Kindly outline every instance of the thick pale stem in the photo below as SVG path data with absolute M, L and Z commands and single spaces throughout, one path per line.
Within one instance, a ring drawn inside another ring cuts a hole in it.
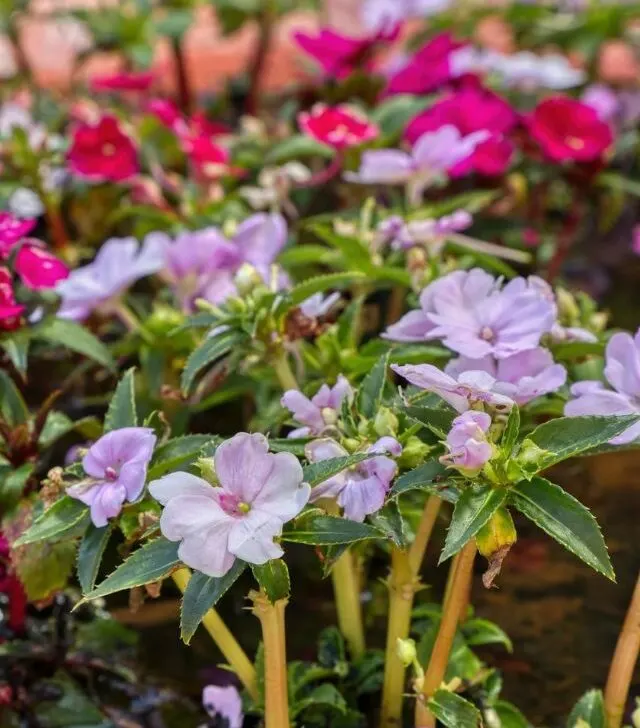
M 388 581 L 389 593 L 389 611 L 385 661 L 385 667 L 380 724 L 381 728 L 399 728 L 402 724 L 402 710 L 406 667 L 397 655 L 398 639 L 406 640 L 409 635 L 414 596 L 418 582 L 411 567 L 409 551 L 393 547 L 391 554 L 391 573 Z
M 635 666 L 637 662 L 640 649 L 640 576 L 639 574 L 634 591 L 618 640 L 610 668 L 605 690 L 605 708 L 607 719 L 607 728 L 620 728 L 622 721 Z
M 210 609 L 205 615 L 202 621 L 203 625 L 214 641 L 252 699 L 257 702 L 259 696 L 256 672 L 254 667 L 244 651 L 219 615 L 214 609 Z M 183 594 L 191 576 L 189 569 L 183 567 L 172 574 L 173 580 Z
M 426 673 L 421 697 L 419 696 L 416 706 L 416 728 L 435 728 L 436 722 L 435 716 L 429 711 L 426 705 L 428 700 L 442 683 L 445 675 L 453 642 L 462 613 L 468 603 L 468 593 L 476 551 L 475 539 L 471 539 L 464 547 L 456 557 L 452 566 L 453 572 L 448 595 L 445 599 L 439 629 Z
M 432 531 L 442 504 L 442 500 L 437 496 L 431 494 L 428 498 L 412 544 L 409 551 L 409 560 L 411 569 L 414 576 L 419 574 L 426 549 L 430 539 Z
M 347 643 L 354 658 L 361 656 L 365 650 L 365 642 L 360 595 L 360 581 L 354 561 L 353 554 L 349 551 L 345 551 L 337 560 L 332 569 L 332 577 L 339 628 Z
M 297 381 L 288 361 L 286 353 L 282 352 L 273 362 L 274 370 L 278 380 L 283 390 L 295 389 L 299 389 Z
M 286 599 L 281 600 L 271 603 L 265 594 L 252 591 L 249 596 L 253 602 L 253 612 L 260 621 L 262 630 L 265 666 L 264 682 L 265 686 L 265 728 L 286 728 L 290 727 L 288 703 L 288 689 L 284 614 L 287 603 Z

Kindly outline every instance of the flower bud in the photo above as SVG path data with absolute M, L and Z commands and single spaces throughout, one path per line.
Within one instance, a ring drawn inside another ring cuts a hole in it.
M 202 478 L 213 485 L 218 485 L 218 480 L 215 468 L 214 459 L 213 457 L 204 457 L 198 459 L 196 463 L 197 466 L 200 471 Z
M 234 278 L 235 285 L 240 295 L 249 295 L 255 288 L 263 283 L 262 277 L 255 267 L 248 263 L 243 263 L 240 267 Z
M 398 638 L 396 646 L 396 654 L 405 667 L 409 667 L 413 662 L 417 660 L 417 654 L 415 642 L 413 639 L 402 639 Z
M 633 728 L 640 728 L 640 698 L 636 698 L 636 708 L 632 714 L 631 717 Z
M 381 436 L 393 436 L 396 434 L 399 424 L 398 419 L 394 413 L 387 407 L 380 407 L 374 419 L 374 429 L 377 435 Z
M 184 322 L 184 315 L 172 307 L 161 305 L 156 306 L 151 314 L 145 322 L 145 327 L 152 333 L 157 336 L 166 336 Z
M 484 412 L 469 410 L 453 420 L 451 429 L 447 436 L 445 444 L 449 452 L 441 458 L 441 462 L 457 469 L 466 476 L 470 477 L 478 473 L 493 456 L 493 447 L 486 437 L 491 425 L 491 417 Z
M 518 454 L 517 460 L 524 470 L 528 472 L 537 471 L 539 465 L 543 462 L 545 457 L 550 452 L 541 448 L 530 439 L 525 439 Z
M 574 296 L 568 291 L 562 288 L 558 288 L 556 291 L 556 299 L 558 308 L 559 316 L 562 321 L 577 322 L 580 320 L 580 311 Z
M 517 541 L 517 533 L 511 515 L 506 508 L 500 507 L 476 535 L 476 542 L 479 552 L 488 560 L 488 567 L 483 577 L 483 583 L 486 588 L 490 588 L 500 571 L 503 561 L 511 547 Z
M 425 461 L 432 447 L 422 442 L 417 436 L 411 435 L 403 447 L 403 451 L 397 462 L 401 468 L 413 469 Z

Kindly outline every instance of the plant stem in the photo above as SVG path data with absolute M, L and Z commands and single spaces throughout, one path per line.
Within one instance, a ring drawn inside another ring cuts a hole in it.
M 453 642 L 461 616 L 468 602 L 468 592 L 476 551 L 475 539 L 471 539 L 463 548 L 456 557 L 452 568 L 453 572 L 448 595 L 445 599 L 439 629 L 425 676 L 422 694 L 416 704 L 416 728 L 435 728 L 437 718 L 427 709 L 427 701 L 442 683 L 445 675 Z
M 179 106 L 186 115 L 190 114 L 192 110 L 192 98 L 185 58 L 182 46 L 182 37 L 171 37 L 171 44 L 175 66 L 177 91 L 178 93 Z
M 426 549 L 442 503 L 442 501 L 437 495 L 430 495 L 427 500 L 416 532 L 414 540 L 409 550 L 409 560 L 411 569 L 414 576 L 419 574 Z
M 263 639 L 265 667 L 264 673 L 265 695 L 265 728 L 286 728 L 290 727 L 288 703 L 288 687 L 285 632 L 285 620 L 284 616 L 287 600 L 283 599 L 271 603 L 264 592 L 251 591 L 249 595 L 253 602 L 253 613 L 260 620 Z
M 354 562 L 353 555 L 348 549 L 337 559 L 331 572 L 334 590 L 338 622 L 339 627 L 350 649 L 352 657 L 357 658 L 365 652 L 365 642 L 360 595 L 360 582 Z
M 211 608 L 205 615 L 202 622 L 205 628 L 213 639 L 225 658 L 254 702 L 259 698 L 257 679 L 255 668 L 244 651 L 215 609 Z M 172 574 L 172 578 L 180 590 L 184 594 L 191 575 L 189 569 L 183 567 Z
M 275 16 L 273 0 L 263 0 L 263 4 L 257 19 L 258 25 L 258 37 L 255 51 L 249 67 L 249 88 L 246 99 L 245 110 L 248 115 L 255 116 L 259 115 L 261 85 L 265 63 L 271 46 Z
M 399 320 L 402 315 L 406 298 L 407 291 L 403 285 L 397 285 L 392 288 L 389 298 L 386 314 L 386 320 L 385 322 L 387 327 Z
M 634 589 L 633 595 L 616 646 L 613 658 L 611 663 L 604 696 L 607 728 L 620 728 L 628 696 L 630 685 L 640 649 L 640 574 Z
M 284 391 L 291 389 L 299 389 L 297 381 L 289 364 L 286 353 L 283 351 L 273 361 L 273 366 L 278 380 Z
M 381 715 L 380 724 L 381 728 L 399 728 L 402 723 L 402 709 L 406 667 L 397 654 L 398 639 L 407 639 L 410 631 L 411 616 L 415 591 L 419 584 L 412 569 L 408 550 L 392 547 L 391 556 L 391 573 L 388 580 L 389 596 L 389 609 Z

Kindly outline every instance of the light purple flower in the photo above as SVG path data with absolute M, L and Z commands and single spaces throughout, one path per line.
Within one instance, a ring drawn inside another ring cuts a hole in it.
M 384 504 L 385 498 L 397 471 L 397 464 L 384 453 L 397 457 L 402 453 L 402 447 L 394 438 L 387 436 L 380 439 L 366 450 L 377 455 L 339 473 L 313 488 L 310 501 L 315 502 L 323 498 L 334 498 L 343 509 L 345 517 L 351 520 L 362 522 L 366 516 L 377 512 Z M 309 443 L 305 448 L 305 454 L 311 463 L 348 455 L 347 451 L 333 439 L 320 439 Z
M 566 404 L 564 412 L 566 416 L 595 415 L 613 415 L 640 414 L 640 328 L 634 337 L 627 333 L 616 333 L 609 341 L 606 347 L 604 376 L 612 388 L 607 390 L 601 381 L 584 381 L 573 385 L 571 392 L 574 398 Z M 611 440 L 611 444 L 626 444 L 640 438 L 640 422 L 628 428 L 625 432 Z
M 424 289 L 420 297 L 421 310 L 412 312 L 387 329 L 382 337 L 398 341 L 414 341 L 441 339 L 447 347 L 465 356 L 476 359 L 488 355 L 503 358 L 537 347 L 543 334 L 550 331 L 556 320 L 556 305 L 524 278 L 516 278 L 500 289 L 500 282 L 481 269 L 476 268 L 469 271 L 455 271 L 435 281 Z
M 212 718 L 220 717 L 226 720 L 226 724 L 227 728 L 242 728 L 244 715 L 243 714 L 241 697 L 237 689 L 233 685 L 226 686 L 208 685 L 203 689 L 202 698 L 203 707 Z
M 112 431 L 104 435 L 90 447 L 82 462 L 83 468 L 90 478 L 67 489 L 68 495 L 90 506 L 91 520 L 96 527 L 104 527 L 110 519 L 119 514 L 125 501 L 133 502 L 138 499 L 144 488 L 148 464 L 151 458 L 156 441 L 156 437 L 151 428 L 128 427 Z
M 620 102 L 618 96 L 612 88 L 603 84 L 593 84 L 586 88 L 582 95 L 582 102 L 594 109 L 602 120 L 606 122 L 612 122 L 620 112 Z
M 292 389 L 285 392 L 281 399 L 282 406 L 290 410 L 295 420 L 304 426 L 289 433 L 288 438 L 307 437 L 311 435 L 315 436 L 319 435 L 328 428 L 335 425 L 339 416 L 342 403 L 345 398 L 350 399 L 353 395 L 353 391 L 347 379 L 340 374 L 333 388 L 324 383 L 316 394 L 310 399 L 298 390 Z
M 457 411 L 461 413 L 479 404 L 503 411 L 511 409 L 514 403 L 511 398 L 497 391 L 495 378 L 485 371 L 479 370 L 463 371 L 455 377 L 442 371 L 430 364 L 420 365 L 391 365 L 391 369 L 415 386 L 437 394 Z
M 135 238 L 112 238 L 105 242 L 92 262 L 71 272 L 69 277 L 59 283 L 55 290 L 61 297 L 61 305 L 58 313 L 58 317 L 76 320 L 84 320 L 95 310 L 99 308 L 108 311 L 109 305 L 136 281 L 160 270 L 164 264 L 166 238 L 163 234 L 153 233 L 145 237 L 143 244 L 139 247 Z
M 471 475 L 480 471 L 486 462 L 490 460 L 493 454 L 493 447 L 488 441 L 486 435 L 491 425 L 491 418 L 486 412 L 470 411 L 465 412 L 453 420 L 451 429 L 447 435 L 445 444 L 449 452 L 440 458 L 443 463 L 457 468 L 465 474 Z
M 311 296 L 302 302 L 299 307 L 304 316 L 311 318 L 319 318 L 327 315 L 334 307 L 341 297 L 340 292 L 335 292 L 325 297 L 322 293 L 319 292 Z
M 554 363 L 553 357 L 548 350 L 539 347 L 519 353 L 507 358 L 497 360 L 490 356 L 479 359 L 471 359 L 467 357 L 460 357 L 450 362 L 445 368 L 445 373 L 458 379 L 466 371 L 485 371 L 496 380 L 492 388 L 494 392 L 505 395 L 520 405 L 524 405 L 537 397 L 556 391 L 565 384 L 567 375 L 566 370 L 562 365 Z
M 383 29 L 413 18 L 426 17 L 446 10 L 451 4 L 452 0 L 365 0 L 362 6 L 362 19 L 368 29 L 374 31 Z
M 205 480 L 185 472 L 175 472 L 151 483 L 148 490 L 164 507 L 160 522 L 161 533 L 170 541 L 181 541 L 177 554 L 185 564 L 210 576 L 219 577 L 228 572 L 237 557 L 249 563 L 260 565 L 283 555 L 283 550 L 273 539 L 281 534 L 283 525 L 300 513 L 309 499 L 310 487 L 304 482 L 300 462 L 290 453 L 269 454 L 267 438 L 260 434 L 239 433 L 218 447 L 214 456 L 215 471 L 221 485 L 215 488 Z
M 377 241 L 379 246 L 389 244 L 392 249 L 396 250 L 407 249 L 417 246 L 426 246 L 433 252 L 437 252 L 442 246 L 450 234 L 459 232 L 469 227 L 473 221 L 472 216 L 466 211 L 461 209 L 439 218 L 433 218 L 405 221 L 400 216 L 392 216 L 382 221 L 377 227 Z

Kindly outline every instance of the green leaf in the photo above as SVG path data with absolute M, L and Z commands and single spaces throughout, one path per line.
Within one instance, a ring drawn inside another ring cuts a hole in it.
M 282 534 L 282 540 L 292 542 L 314 545 L 348 544 L 368 539 L 382 539 L 386 536 L 377 529 L 365 523 L 360 523 L 343 518 L 323 515 L 319 515 L 315 512 L 308 515 L 304 514 L 296 520 L 295 526 Z
M 194 633 L 207 612 L 214 607 L 244 571 L 247 564 L 237 558 L 230 570 L 223 577 L 211 577 L 199 572 L 193 572 L 183 596 L 181 610 L 181 639 L 188 645 Z
M 135 427 L 137 424 L 137 416 L 135 400 L 135 368 L 130 368 L 123 376 L 119 382 L 111 399 L 107 412 L 105 416 L 104 427 L 105 432 L 127 427 Z
M 43 339 L 54 344 L 60 344 L 66 348 L 81 354 L 103 365 L 110 370 L 115 370 L 115 363 L 111 354 L 103 343 L 83 326 L 72 321 L 59 318 L 51 318 L 33 330 L 34 338 Z
M 55 411 L 51 411 L 47 416 L 44 426 L 38 439 L 38 444 L 43 448 L 49 447 L 59 439 L 73 430 L 77 430 L 83 436 L 89 439 L 96 440 L 102 433 L 102 423 L 95 417 L 85 417 L 75 421 L 71 420 L 68 416 L 61 412 Z
M 437 460 L 431 460 L 397 478 L 390 492 L 390 497 L 395 498 L 413 490 L 421 490 L 440 497 L 447 502 L 455 502 L 458 496 L 457 490 L 446 485 L 447 468 Z
M 0 410 L 4 418 L 10 426 L 14 427 L 27 421 L 29 417 L 29 410 L 19 390 L 9 375 L 4 370 L 0 370 Z
M 23 496 L 28 481 L 34 471 L 35 467 L 34 463 L 26 463 L 16 469 L 11 466 L 0 465 L 0 514 L 7 513 L 16 506 Z
M 465 487 L 456 503 L 447 534 L 443 551 L 439 560 L 440 564 L 459 551 L 488 522 L 491 517 L 506 501 L 508 492 L 506 488 L 496 488 L 489 485 L 472 486 Z
M 628 178 L 616 172 L 602 172 L 597 178 L 597 184 L 600 186 L 607 187 L 616 190 L 620 190 L 631 195 L 640 197 L 640 182 Z
M 347 272 L 335 273 L 317 276 L 306 280 L 294 286 L 288 293 L 283 295 L 281 306 L 277 307 L 283 312 L 297 306 L 308 298 L 316 293 L 328 291 L 330 289 L 345 286 L 360 281 L 366 277 L 363 273 L 356 271 L 349 271 Z
M 237 331 L 231 330 L 220 333 L 216 336 L 205 338 L 198 348 L 195 349 L 189 357 L 187 361 L 181 377 L 181 386 L 184 393 L 188 393 L 191 389 L 194 381 L 196 377 L 201 370 L 226 354 L 244 339 L 244 335 Z
M 500 720 L 501 728 L 532 728 L 530 723 L 520 711 L 514 706 L 506 701 L 498 700 L 493 706 Z
M 17 541 L 15 545 L 19 546 L 43 540 L 58 540 L 64 535 L 73 530 L 83 521 L 89 522 L 89 509 L 85 504 L 68 496 L 63 496 L 36 519 L 29 528 Z
M 405 548 L 409 545 L 405 526 L 405 522 L 399 509 L 396 501 L 389 501 L 382 509 L 370 517 L 371 524 L 377 528 L 395 543 L 398 547 Z
M 171 471 L 178 469 L 186 469 L 199 457 L 201 449 L 216 439 L 212 435 L 200 434 L 192 434 L 170 439 L 155 450 L 148 472 L 148 480 L 156 479 Z
M 467 645 L 472 646 L 479 646 L 489 644 L 502 644 L 509 652 L 513 652 L 513 646 L 511 641 L 507 634 L 495 624 L 486 619 L 476 618 L 472 618 L 465 621 L 461 628 Z
M 84 595 L 83 602 L 103 597 L 116 592 L 129 589 L 162 579 L 169 575 L 174 568 L 180 564 L 180 560 L 177 554 L 179 544 L 160 537 L 147 543 L 137 550 L 101 583 L 89 593 Z
M 305 157 L 319 156 L 329 160 L 335 156 L 335 150 L 331 147 L 305 135 L 293 135 L 272 147 L 265 157 L 265 164 L 281 164 L 293 160 L 298 160 Z
M 324 706 L 328 707 L 342 715 L 346 714 L 347 704 L 344 698 L 335 686 L 330 683 L 324 683 L 316 687 L 306 696 L 292 705 L 291 712 L 291 717 L 296 718 L 306 710 L 315 706 Z M 345 726 L 357 725 L 350 721 Z M 305 666 L 306 671 L 310 669 L 307 664 Z M 322 669 L 322 673 L 326 673 L 326 669 Z
M 332 227 L 314 224 L 309 226 L 310 230 L 327 243 L 340 252 L 344 267 L 355 269 L 369 274 L 374 267 L 371 258 L 371 251 L 367 244 L 358 237 L 341 235 L 335 232 Z
M 354 454 L 342 457 L 332 458 L 309 464 L 303 468 L 303 475 L 304 481 L 313 487 L 322 483 L 344 470 L 372 457 L 373 455 L 369 453 L 356 453 Z
M 83 595 L 87 593 L 94 588 L 100 565 L 105 549 L 110 537 L 112 530 L 111 524 L 100 528 L 90 523 L 80 544 L 77 560 L 77 572 Z
M 568 458 L 604 444 L 630 427 L 640 421 L 640 415 L 625 415 L 623 416 L 585 416 L 557 418 L 540 425 L 523 441 L 518 459 L 525 472 L 532 475 Z
M 378 104 L 371 114 L 371 119 L 376 122 L 384 134 L 393 137 L 400 135 L 404 128 L 410 120 L 433 103 L 434 96 L 418 97 L 406 94 L 400 94 L 391 97 Z
M 366 419 L 373 419 L 381 406 L 387 374 L 389 358 L 389 351 L 381 356 L 362 382 L 358 388 L 357 403 L 358 410 Z
M 421 406 L 410 406 L 405 408 L 406 414 L 414 420 L 425 426 L 439 436 L 444 438 L 451 428 L 452 423 L 457 414 L 450 409 L 425 407 Z
M 305 446 L 310 442 L 310 438 L 273 438 L 269 440 L 269 447 L 272 452 L 290 452 L 295 455 L 301 457 L 305 457 Z
M 3 340 L 0 344 L 16 369 L 24 376 L 27 372 L 28 360 L 28 355 L 30 343 L 30 333 L 27 329 L 27 333 L 17 332 L 10 335 L 10 337 Z
M 445 689 L 438 689 L 428 701 L 428 706 L 430 710 L 440 722 L 440 723 L 448 728 L 479 728 L 482 724 L 481 713 L 473 704 L 455 693 Z
M 585 721 L 589 728 L 605 728 L 606 722 L 604 703 L 602 691 L 593 689 L 583 695 L 574 707 L 567 721 L 567 728 L 577 728 L 580 720 Z
M 168 10 L 164 16 L 157 19 L 155 26 L 158 33 L 173 39 L 180 40 L 189 28 L 193 20 L 193 15 L 191 11 L 187 9 L 176 9 L 174 10 Z
M 597 522 L 589 510 L 576 499 L 558 486 L 541 477 L 537 476 L 530 481 L 520 481 L 510 493 L 510 501 L 517 509 L 568 550 L 573 553 L 598 572 L 615 581 L 615 575 L 612 568 L 606 546 Z
M 520 413 L 518 405 L 514 405 L 510 411 L 502 438 L 501 445 L 502 450 L 507 456 L 510 455 L 516 443 L 520 428 Z
M 57 592 L 65 588 L 72 570 L 75 557 L 76 547 L 74 541 L 51 542 L 40 541 L 36 543 L 30 543 L 19 548 L 18 554 L 13 562 L 16 572 L 25 589 L 29 601 L 37 601 L 49 599 Z
M 253 565 L 252 568 L 253 573 L 259 585 L 265 592 L 270 602 L 274 603 L 279 600 L 287 598 L 290 593 L 291 586 L 288 568 L 282 559 L 273 559 L 262 565 Z

